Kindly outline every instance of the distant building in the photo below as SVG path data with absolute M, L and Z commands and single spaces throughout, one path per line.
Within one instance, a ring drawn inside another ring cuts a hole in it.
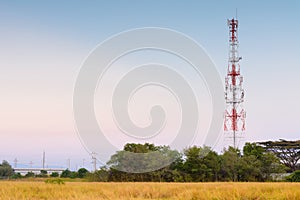
M 14 168 L 14 172 L 16 173 L 20 173 L 21 175 L 25 175 L 29 172 L 31 172 L 35 174 L 40 174 L 41 172 L 41 170 L 43 170 L 47 171 L 47 174 L 52 174 L 50 173 L 57 172 L 59 174 L 60 174 L 66 169 L 56 168 Z

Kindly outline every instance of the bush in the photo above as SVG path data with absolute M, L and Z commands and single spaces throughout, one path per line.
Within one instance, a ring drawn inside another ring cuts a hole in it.
M 27 178 L 31 177 L 35 177 L 35 174 L 33 172 L 29 172 L 24 176 Z
M 12 175 L 11 178 L 14 179 L 19 179 L 23 177 L 20 173 L 16 173 Z
M 64 170 L 60 176 L 62 178 L 73 178 L 73 179 L 78 177 L 78 173 L 76 172 L 70 171 L 69 169 L 65 169 L 67 170 Z
M 52 172 L 50 176 L 53 177 L 59 177 L 59 173 L 55 172 Z
M 60 185 L 65 184 L 65 181 L 61 179 L 57 178 L 58 179 L 49 179 L 45 180 L 45 183 L 48 184 L 56 184 Z
M 36 177 L 48 177 L 48 172 L 46 170 L 42 170 L 41 169 L 40 174 L 36 175 Z
M 288 175 L 287 180 L 291 182 L 300 182 L 300 170 L 298 170 L 294 172 L 289 176 Z

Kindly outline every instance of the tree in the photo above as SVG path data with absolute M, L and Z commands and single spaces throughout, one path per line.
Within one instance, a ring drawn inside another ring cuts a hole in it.
M 252 155 L 247 155 L 249 156 L 244 156 L 240 158 L 240 162 L 238 163 L 238 167 L 239 181 L 262 181 L 262 163 L 256 156 Z
M 209 152 L 203 159 L 205 164 L 209 170 L 206 171 L 206 180 L 204 181 L 218 181 L 219 179 L 221 167 L 221 159 L 219 155 L 214 151 L 209 151 Z
M 124 149 L 111 156 L 111 157 L 107 164 L 110 168 L 120 171 L 124 171 L 132 173 L 138 173 L 142 176 L 143 172 L 151 172 L 159 169 L 166 166 L 170 165 L 173 161 L 178 159 L 180 156 L 179 152 L 175 150 L 171 150 L 169 146 L 156 146 L 152 144 L 147 143 L 143 144 L 139 144 L 129 143 L 124 146 Z
M 298 170 L 294 172 L 289 176 L 288 175 L 287 180 L 291 182 L 300 182 L 300 170 Z
M 267 151 L 272 152 L 278 157 L 283 164 L 290 168 L 290 171 L 295 171 L 297 168 L 297 164 L 300 159 L 300 140 L 296 141 L 288 141 L 281 139 L 279 141 L 275 141 L 259 142 L 258 144 L 262 145 Z
M 50 177 L 59 177 L 59 173 L 57 172 L 52 172 L 50 175 Z
M 63 171 L 62 172 L 60 176 L 60 177 L 65 178 L 69 178 L 73 177 L 73 172 L 72 172 L 68 169 L 67 169 Z
M 261 159 L 262 156 L 266 151 L 263 147 L 258 145 L 255 143 L 247 143 L 249 142 L 245 143 L 244 147 L 243 148 L 243 155 L 245 156 L 249 156 L 253 155 L 254 156 L 258 159 Z
M 7 161 L 3 160 L 2 163 L 1 165 L 0 163 L 0 177 L 7 178 L 13 175 L 14 174 L 14 170 L 13 169 L 9 163 Z
M 262 165 L 261 172 L 262 170 L 263 181 L 270 180 L 272 180 L 271 179 L 270 175 L 273 173 L 282 173 L 286 172 L 286 166 L 285 166 L 280 162 L 279 158 L 274 155 L 275 154 L 271 152 L 267 152 L 265 153 L 264 153 L 261 159 Z
M 27 174 L 25 176 L 26 178 L 33 177 L 36 175 L 32 172 L 27 172 Z
M 162 147 L 156 146 L 153 144 L 151 144 L 147 143 L 143 144 L 128 143 L 126 144 L 125 145 L 123 149 L 125 151 L 136 153 L 147 153 L 153 151 L 157 151 Z
M 240 150 L 237 149 L 232 147 L 229 147 L 228 149 L 224 151 L 223 155 L 221 157 L 221 167 L 222 179 L 226 181 L 238 181 L 239 179 L 239 173 L 241 155 Z
M 10 177 L 13 179 L 19 179 L 23 177 L 20 173 L 15 173 Z
M 101 167 L 100 169 L 92 173 L 87 173 L 86 176 L 89 181 L 96 182 L 105 182 L 109 181 L 109 177 L 110 171 L 105 167 Z
M 187 175 L 188 173 L 193 182 L 194 181 L 217 181 L 218 179 L 218 174 L 220 170 L 220 159 L 217 153 L 213 151 L 208 147 L 204 146 L 203 148 L 201 147 L 194 146 L 189 148 L 184 151 L 184 154 L 186 158 L 185 161 L 183 165 L 183 170 Z
M 171 150 L 169 146 L 156 146 L 153 144 L 146 143 L 144 144 L 139 144 L 129 143 L 124 146 L 122 151 L 116 152 L 107 163 L 109 170 L 108 180 L 111 181 L 171 181 L 170 172 L 179 168 L 182 163 L 182 156 L 179 152 L 175 150 Z M 180 174 L 178 177 L 178 169 L 177 172 L 174 176 L 174 180 L 180 181 Z
M 244 157 L 243 155 L 241 166 L 244 171 L 242 172 L 243 176 L 244 179 L 248 181 L 262 181 L 271 180 L 271 176 L 269 176 L 273 173 L 281 173 L 285 171 L 285 167 L 281 164 L 279 159 L 277 158 L 273 152 L 269 152 L 261 146 L 256 143 L 246 143 L 244 147 L 243 146 L 243 151 Z
M 48 172 L 46 170 L 42 170 L 41 169 L 40 174 L 36 175 L 38 177 L 48 177 Z
M 80 168 L 77 172 L 78 179 L 79 178 L 84 178 L 88 172 L 88 170 L 84 168 Z

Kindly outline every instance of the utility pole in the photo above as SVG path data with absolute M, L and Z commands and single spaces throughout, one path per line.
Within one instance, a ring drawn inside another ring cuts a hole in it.
M 83 159 L 82 162 L 82 168 L 84 168 L 85 164 L 85 159 Z
M 29 163 L 31 169 L 33 165 L 33 162 L 31 161 Z
M 17 168 L 17 163 L 18 161 L 16 157 L 14 160 L 14 168 Z
M 93 168 L 94 172 L 97 170 L 97 165 L 96 154 L 97 153 L 93 152 L 91 153 L 92 157 Z
M 70 170 L 71 165 L 71 161 L 70 158 L 68 159 L 67 160 L 68 169 Z
M 238 37 L 238 20 L 233 18 L 234 19 L 228 20 L 227 19 L 229 28 L 229 54 L 227 74 L 225 80 L 225 95 L 226 107 L 224 119 L 224 132 L 233 138 L 233 147 L 236 148 L 238 147 L 237 143 L 238 143 L 237 139 L 241 137 L 245 130 L 245 123 L 246 113 L 243 107 L 244 97 L 243 81 L 243 77 L 240 72 L 240 66 L 239 62 L 241 58 L 238 53 L 238 44 L 239 46 Z
M 43 151 L 43 155 L 42 164 L 42 169 L 45 169 L 45 151 Z

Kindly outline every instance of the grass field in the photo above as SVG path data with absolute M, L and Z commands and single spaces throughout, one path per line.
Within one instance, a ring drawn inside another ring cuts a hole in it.
M 43 182 L 5 181 L 0 181 L 0 200 L 25 200 L 50 199 L 57 200 L 61 199 L 68 200 L 97 200 L 108 199 L 115 200 L 119 199 L 126 200 L 143 200 L 147 199 L 176 200 L 210 200 L 217 200 L 221 199 L 227 200 L 242 199 L 240 200 L 253 199 L 270 199 L 274 200 L 279 199 L 296 200 L 300 200 L 300 184 L 294 183 L 99 183 L 77 182 L 68 182 L 63 185 L 51 184 L 47 184 Z

